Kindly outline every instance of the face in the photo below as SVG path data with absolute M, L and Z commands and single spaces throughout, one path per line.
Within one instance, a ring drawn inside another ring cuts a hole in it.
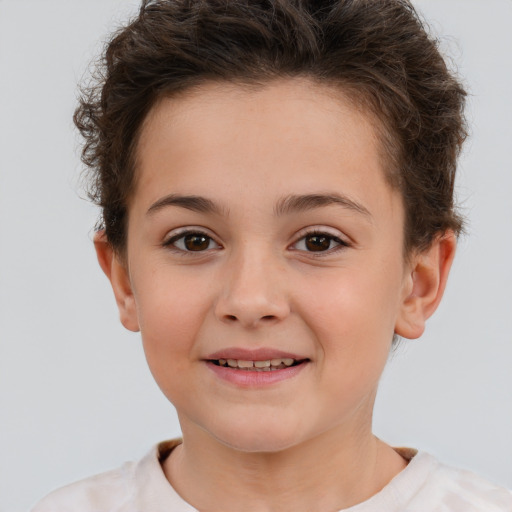
M 145 121 L 138 149 L 138 181 L 129 211 L 125 276 L 117 284 L 124 324 L 131 329 L 140 329 L 149 366 L 160 388 L 178 410 L 184 433 L 197 427 L 224 444 L 245 451 L 272 451 L 284 449 L 332 431 L 348 434 L 370 427 L 373 402 L 392 339 L 403 314 L 404 299 L 412 292 L 403 255 L 404 214 L 401 197 L 387 184 L 372 119 L 354 108 L 344 95 L 303 80 L 276 82 L 255 90 L 224 84 L 210 84 L 179 98 L 161 100 Z

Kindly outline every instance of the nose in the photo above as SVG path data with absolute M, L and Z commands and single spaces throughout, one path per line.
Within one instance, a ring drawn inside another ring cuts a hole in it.
M 285 267 L 273 258 L 256 251 L 246 251 L 242 254 L 234 255 L 226 264 L 221 291 L 215 305 L 215 316 L 224 323 L 238 324 L 246 328 L 256 328 L 261 325 L 280 322 L 290 314 L 290 306 L 286 291 Z

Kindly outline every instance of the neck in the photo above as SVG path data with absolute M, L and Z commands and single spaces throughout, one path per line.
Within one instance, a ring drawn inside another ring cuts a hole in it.
M 370 429 L 360 431 L 348 437 L 338 430 L 332 430 L 291 448 L 271 453 L 250 453 L 236 450 L 224 445 L 196 426 L 182 424 L 184 441 L 164 463 L 164 472 L 176 491 L 188 502 L 201 511 L 213 512 L 220 511 L 227 512 L 243 510 L 250 512 L 340 510 L 365 501 L 378 492 L 397 474 L 405 467 L 406 463 L 396 452 L 373 436 Z

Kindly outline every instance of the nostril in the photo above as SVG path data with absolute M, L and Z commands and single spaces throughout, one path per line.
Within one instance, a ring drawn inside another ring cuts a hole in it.
M 240 319 L 235 315 L 228 314 L 223 317 L 228 321 L 231 322 L 236 322 Z M 266 322 L 275 320 L 277 317 L 274 315 L 265 315 L 260 318 L 261 321 L 266 321 Z

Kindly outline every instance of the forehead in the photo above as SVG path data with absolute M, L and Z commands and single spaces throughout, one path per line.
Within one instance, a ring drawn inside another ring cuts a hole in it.
M 257 87 L 227 83 L 208 83 L 173 98 L 163 98 L 154 107 L 145 120 L 138 145 L 136 202 L 144 201 L 147 205 L 162 195 L 163 191 L 206 195 L 213 191 L 230 200 L 252 186 L 260 204 L 272 194 L 276 197 L 291 193 L 303 194 L 328 188 L 348 189 L 356 196 L 371 184 L 375 186 L 375 199 L 379 199 L 379 185 L 389 195 L 386 184 L 379 131 L 376 119 L 342 91 L 306 80 L 276 81 Z

